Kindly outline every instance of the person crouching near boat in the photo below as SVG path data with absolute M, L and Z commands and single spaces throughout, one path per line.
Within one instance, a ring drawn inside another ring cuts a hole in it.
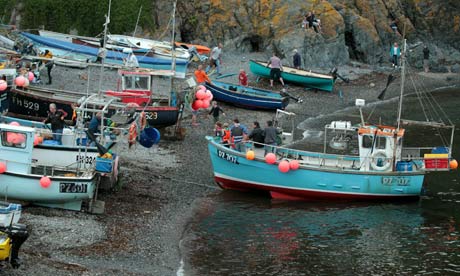
M 65 124 L 64 118 L 68 115 L 65 111 L 61 109 L 57 110 L 56 105 L 52 102 L 49 106 L 48 118 L 43 121 L 46 124 L 51 123 L 51 127 L 53 138 L 53 140 L 57 141 L 59 145 L 62 145 L 62 136 Z
M 282 63 L 279 57 L 277 57 L 275 52 L 273 52 L 273 55 L 268 62 L 266 67 L 270 67 L 270 86 L 273 87 L 273 83 L 275 79 L 278 79 L 281 83 L 284 88 L 284 82 L 281 76 L 281 71 L 283 70 Z

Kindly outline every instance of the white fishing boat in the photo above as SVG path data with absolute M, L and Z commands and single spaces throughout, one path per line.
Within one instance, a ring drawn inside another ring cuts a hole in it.
M 46 166 L 37 164 L 33 158 L 35 129 L 29 127 L 0 124 L 0 196 L 3 198 L 19 200 L 30 202 L 37 205 L 74 210 L 81 210 L 83 202 L 87 202 L 92 203 L 97 186 L 97 174 L 93 167 L 86 167 L 80 166 L 76 168 L 67 168 L 63 166 Z

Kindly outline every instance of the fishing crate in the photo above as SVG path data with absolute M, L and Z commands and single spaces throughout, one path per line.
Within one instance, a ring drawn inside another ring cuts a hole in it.
M 433 154 L 424 154 L 425 169 L 448 169 L 449 165 L 448 154 L 435 154 L 431 153 Z
M 112 172 L 113 163 L 113 159 L 114 161 L 116 156 L 117 155 L 113 154 L 111 159 L 108 158 L 96 157 L 96 171 L 105 173 L 109 173 Z

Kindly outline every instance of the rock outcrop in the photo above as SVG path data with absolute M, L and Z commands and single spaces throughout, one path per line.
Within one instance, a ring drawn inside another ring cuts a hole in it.
M 460 61 L 460 2 L 454 0 L 446 1 L 416 0 L 333 0 L 329 1 L 313 0 L 308 1 L 294 0 L 279 1 L 267 0 L 229 0 L 189 1 L 179 1 L 177 14 L 178 20 L 177 30 L 182 40 L 203 43 L 212 46 L 222 41 L 226 48 L 234 48 L 242 52 L 253 51 L 275 51 L 281 55 L 290 56 L 293 49 L 298 49 L 302 55 L 304 63 L 317 67 L 328 67 L 347 63 L 350 59 L 369 64 L 377 64 L 388 63 L 390 47 L 394 41 L 402 42 L 404 33 L 411 48 L 410 62 L 421 67 L 422 51 L 421 44 L 427 44 L 430 49 L 432 63 L 439 67 L 455 64 Z M 309 11 L 315 11 L 316 17 L 321 20 L 322 32 L 317 34 L 313 29 L 301 29 L 302 17 Z M 391 21 L 398 27 L 395 33 L 390 26 Z M 168 13 L 163 13 L 163 21 L 167 22 Z

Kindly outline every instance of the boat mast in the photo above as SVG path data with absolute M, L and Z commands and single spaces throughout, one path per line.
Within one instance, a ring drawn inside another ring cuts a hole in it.
M 398 112 L 397 125 L 397 132 L 398 132 L 400 128 L 401 120 L 402 106 L 404 89 L 405 77 L 405 62 L 406 56 L 405 58 L 406 52 L 406 39 L 404 39 L 403 44 L 403 51 L 401 55 L 401 90 L 400 95 Z
M 111 1 L 112 0 L 109 0 L 109 4 L 108 13 L 109 14 L 105 15 L 105 23 L 103 24 L 104 28 L 103 41 L 103 45 L 102 45 L 104 52 L 106 48 L 106 41 L 108 25 L 110 22 Z M 101 67 L 99 79 L 99 84 L 98 95 L 101 96 L 103 74 L 105 61 L 105 56 L 101 61 Z
M 140 18 L 142 7 L 142 5 L 139 10 L 139 11 L 135 27 L 132 37 L 133 36 L 134 38 L 137 30 L 138 23 Z
M 172 29 L 172 36 L 171 41 L 172 53 L 171 51 L 172 57 L 172 62 L 171 67 L 172 75 L 170 81 L 170 92 L 168 98 L 168 105 L 171 105 L 171 95 L 173 91 L 173 84 L 176 66 L 176 62 L 175 45 L 174 40 L 175 42 L 175 19 L 176 5 L 177 1 L 178 0 L 174 1 L 173 5 L 172 22 L 173 22 Z

